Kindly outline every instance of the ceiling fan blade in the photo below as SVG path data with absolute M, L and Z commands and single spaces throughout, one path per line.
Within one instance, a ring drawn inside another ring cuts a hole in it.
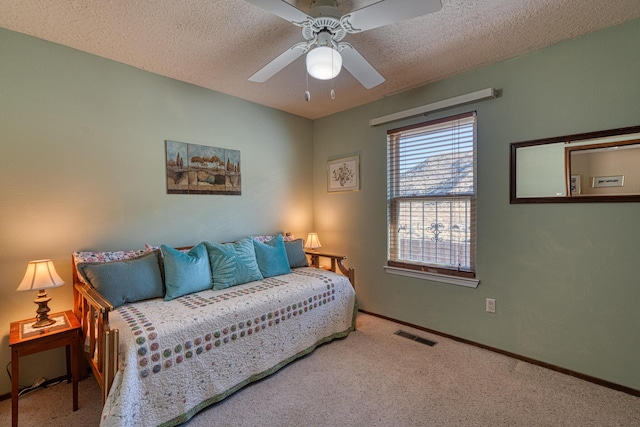
M 270 62 L 250 77 L 249 80 L 254 82 L 263 83 L 285 67 L 304 54 L 307 49 L 307 42 L 301 42 L 292 46 Z
M 431 13 L 441 10 L 442 5 L 440 0 L 383 0 L 357 10 L 342 17 L 341 22 L 346 31 L 351 33 L 364 31 L 387 25 Z
M 298 26 L 302 26 L 303 23 L 312 19 L 309 15 L 305 13 L 283 0 L 246 0 L 246 1 L 259 7 L 284 19 Z
M 339 47 L 343 62 L 343 67 L 357 79 L 366 89 L 370 89 L 384 82 L 385 81 L 384 77 L 377 72 L 351 44 L 347 43 L 340 43 Z

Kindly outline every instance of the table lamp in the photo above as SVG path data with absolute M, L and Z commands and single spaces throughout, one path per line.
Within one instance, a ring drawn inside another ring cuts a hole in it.
M 315 251 L 316 249 L 321 247 L 321 243 L 319 241 L 317 233 L 309 233 L 304 247 L 311 250 L 311 251 Z
M 19 291 L 25 291 L 38 290 L 38 294 L 34 302 L 38 305 L 36 321 L 32 326 L 36 328 L 40 328 L 54 324 L 56 321 L 48 317 L 49 308 L 47 303 L 52 299 L 46 295 L 45 289 L 61 286 L 65 283 L 58 275 L 52 261 L 48 259 L 29 261 L 26 272 L 22 281 L 16 290 Z

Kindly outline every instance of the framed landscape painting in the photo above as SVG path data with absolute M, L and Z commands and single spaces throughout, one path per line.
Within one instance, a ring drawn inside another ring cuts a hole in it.
M 241 195 L 241 168 L 240 151 L 228 149 L 167 140 L 165 141 L 167 194 L 207 194 L 230 195 Z
M 352 156 L 343 158 L 332 160 L 327 163 L 327 192 L 359 191 L 360 187 L 359 178 L 359 156 Z

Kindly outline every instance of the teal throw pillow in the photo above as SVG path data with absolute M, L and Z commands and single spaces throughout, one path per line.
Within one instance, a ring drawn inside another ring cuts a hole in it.
M 168 301 L 187 294 L 193 293 L 212 288 L 212 281 L 207 250 L 203 242 L 194 247 L 187 253 L 185 253 L 165 245 L 161 245 L 164 261 L 166 294 L 163 300 Z
M 298 239 L 291 241 L 285 241 L 284 244 L 286 251 L 287 256 L 290 268 L 304 267 L 308 267 L 309 265 L 307 257 L 305 254 L 303 246 L 304 243 L 303 239 Z
M 104 263 L 87 263 L 79 264 L 78 268 L 87 279 L 91 285 L 115 307 L 128 303 L 154 298 L 162 297 L 164 292 L 163 283 L 157 250 L 137 258 Z
M 269 277 L 291 273 L 289 262 L 282 235 L 277 235 L 271 240 L 265 243 L 254 240 L 253 242 L 257 261 L 260 271 L 264 277 Z
M 208 252 L 213 282 L 213 290 L 219 290 L 249 282 L 264 279 L 258 266 L 252 241 L 252 239 L 248 237 L 233 243 L 204 242 Z

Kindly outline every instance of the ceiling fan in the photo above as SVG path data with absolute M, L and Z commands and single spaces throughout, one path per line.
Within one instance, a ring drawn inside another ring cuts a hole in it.
M 442 8 L 441 0 L 383 0 L 343 15 L 338 9 L 336 0 L 313 0 L 311 11 L 307 14 L 284 0 L 245 0 L 302 28 L 302 35 L 305 41 L 294 44 L 250 77 L 250 81 L 263 83 L 305 53 L 307 53 L 306 62 L 308 74 L 318 79 L 328 80 L 337 76 L 343 66 L 350 73 L 367 89 L 377 86 L 385 80 L 361 54 L 350 44 L 342 41 L 347 33 L 358 33 L 437 11 Z

